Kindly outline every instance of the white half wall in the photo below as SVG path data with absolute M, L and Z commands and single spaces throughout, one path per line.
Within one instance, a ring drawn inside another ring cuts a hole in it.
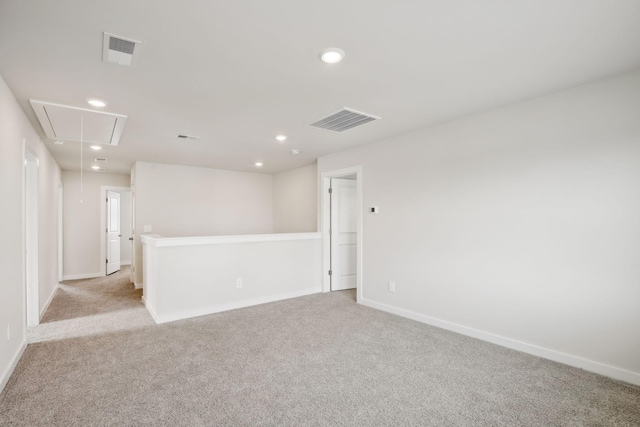
M 2 282 L 0 286 L 0 376 L 0 392 L 4 388 L 21 356 L 26 346 L 26 332 L 24 260 L 23 168 L 24 162 L 23 152 L 25 147 L 38 159 L 39 167 L 38 197 L 39 215 L 38 233 L 39 249 L 39 307 L 42 312 L 57 286 L 58 272 L 58 226 L 57 191 L 61 184 L 60 169 L 36 131 L 31 125 L 4 80 L 0 77 L 0 148 L 0 195 L 2 199 L 2 211 L 0 225 L 0 271 L 2 271 Z
M 271 235 L 170 238 L 148 235 L 142 237 L 144 245 L 144 294 L 145 304 L 157 323 L 161 323 L 254 305 L 320 292 L 321 288 L 321 261 L 322 245 L 320 233 L 292 233 Z
M 636 72 L 446 123 L 406 135 L 318 159 L 318 173 L 359 165 L 363 167 L 363 303 L 495 342 L 640 384 L 640 210 L 640 72 Z M 378 215 L 366 212 L 369 206 L 380 206 Z M 388 281 L 396 282 L 396 293 L 388 292 Z
M 101 186 L 130 187 L 130 175 L 98 173 L 86 171 L 84 174 L 82 195 L 80 191 L 80 172 L 68 171 L 62 171 L 62 178 L 64 189 L 64 223 L 63 227 L 64 245 L 63 279 L 66 280 L 101 276 L 101 268 L 105 260 L 101 258 L 101 230 L 100 226 L 101 208 Z
M 134 181 L 135 195 L 135 280 L 136 284 L 142 284 L 142 248 L 140 236 L 145 233 L 145 226 L 151 226 L 152 232 L 166 236 L 198 236 L 273 233 L 273 179 L 271 175 L 195 167 L 139 162 L 135 165 Z
M 285 233 L 314 232 L 318 230 L 318 201 L 317 164 L 305 166 L 273 175 L 273 220 L 275 233 Z

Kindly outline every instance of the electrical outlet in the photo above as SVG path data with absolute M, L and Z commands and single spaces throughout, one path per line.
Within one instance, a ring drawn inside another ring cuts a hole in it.
M 9 341 L 11 336 L 10 324 L 7 324 L 7 341 Z
M 152 225 L 144 225 L 144 232 L 147 233 L 151 233 L 152 231 Z
M 241 288 L 243 287 L 243 283 L 241 278 L 237 278 L 236 283 L 237 288 Z
M 395 282 L 391 281 L 389 281 L 388 284 L 388 291 L 391 292 L 395 292 L 396 290 L 396 286 Z

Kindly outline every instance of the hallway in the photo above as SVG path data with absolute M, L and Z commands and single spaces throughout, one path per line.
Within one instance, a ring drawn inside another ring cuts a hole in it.
M 30 328 L 28 332 L 28 342 L 32 343 L 86 336 L 135 329 L 155 324 L 141 301 L 142 289 L 135 289 L 129 280 L 130 274 L 130 266 L 123 266 L 122 270 L 105 277 L 76 280 L 61 282 L 58 290 L 53 300 L 41 319 L 41 324 L 34 328 Z

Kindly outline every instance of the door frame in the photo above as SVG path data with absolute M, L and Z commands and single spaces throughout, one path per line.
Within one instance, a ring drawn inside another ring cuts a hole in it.
M 337 170 L 322 172 L 320 181 L 321 191 L 321 222 L 320 227 L 322 235 L 323 245 L 323 279 L 322 292 L 330 292 L 331 288 L 331 283 L 329 273 L 331 266 L 331 244 L 329 232 L 331 213 L 331 209 L 329 189 L 331 184 L 331 178 L 340 178 L 356 174 L 356 219 L 357 241 L 357 264 L 356 299 L 358 302 L 362 300 L 364 291 L 363 286 L 363 253 L 362 244 L 363 238 L 362 215 L 363 173 L 362 166 L 355 166 Z
M 100 211 L 100 277 L 106 277 L 106 263 L 102 261 L 106 259 L 106 205 L 107 191 L 131 191 L 131 187 L 109 186 L 101 186 Z
M 23 235 L 24 277 L 25 301 L 25 322 L 27 327 L 33 327 L 38 325 L 40 320 L 39 287 L 39 212 L 39 159 L 33 152 L 26 147 L 26 140 L 23 139 L 23 216 L 24 220 Z M 30 161 L 34 164 L 34 177 L 30 178 Z
M 63 186 L 59 186 L 58 189 L 57 202 L 58 206 L 58 282 L 63 281 L 64 249 L 64 244 L 63 246 L 64 236 L 64 191 Z

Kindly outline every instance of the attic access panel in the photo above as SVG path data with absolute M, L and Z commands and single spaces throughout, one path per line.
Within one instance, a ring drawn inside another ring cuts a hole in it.
M 30 100 L 33 109 L 45 133 L 48 138 L 70 141 L 80 141 L 81 120 L 82 116 L 84 120 L 84 134 L 83 141 L 87 143 L 102 144 L 117 146 L 127 120 L 127 116 L 45 102 L 34 100 Z

